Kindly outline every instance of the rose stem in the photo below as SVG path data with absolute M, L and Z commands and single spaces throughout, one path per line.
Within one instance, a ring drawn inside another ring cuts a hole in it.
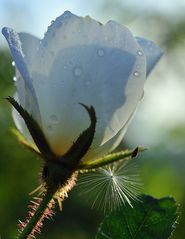
M 53 197 L 56 191 L 50 191 L 48 190 L 42 200 L 39 206 L 33 216 L 29 221 L 25 228 L 23 230 L 20 234 L 18 238 L 19 239 L 25 239 L 29 238 L 30 235 L 34 229 L 44 213 L 47 207 L 47 206 Z

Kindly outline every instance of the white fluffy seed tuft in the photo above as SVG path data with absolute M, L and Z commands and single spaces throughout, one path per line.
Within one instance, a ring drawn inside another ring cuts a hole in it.
M 110 165 L 97 170 L 82 174 L 79 181 L 79 185 L 81 188 L 80 192 L 83 192 L 88 200 L 92 202 L 92 207 L 96 207 L 101 210 L 105 212 L 114 210 L 121 207 L 123 204 L 128 203 L 132 207 L 131 200 L 139 200 L 138 196 L 141 189 L 141 182 L 137 173 L 137 169 L 136 165 L 133 161 L 131 162 L 121 162 Z

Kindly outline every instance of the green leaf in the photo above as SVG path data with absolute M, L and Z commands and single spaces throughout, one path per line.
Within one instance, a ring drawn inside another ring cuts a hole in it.
M 133 202 L 133 209 L 127 204 L 118 210 L 113 212 L 104 219 L 99 229 L 96 239 L 157 239 L 165 239 L 169 238 L 169 237 L 176 226 L 177 214 L 177 205 L 174 199 L 170 197 L 160 198 L 162 199 L 156 199 L 150 196 L 142 195 L 141 198 L 141 202 L 137 201 Z

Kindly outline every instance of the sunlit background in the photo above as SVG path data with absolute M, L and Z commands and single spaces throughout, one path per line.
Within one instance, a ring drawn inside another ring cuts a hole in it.
M 69 10 L 78 15 L 88 15 L 104 23 L 110 19 L 118 21 L 128 26 L 135 35 L 148 38 L 159 44 L 164 50 L 164 56 L 147 80 L 144 100 L 139 108 L 135 118 L 130 126 L 122 146 L 132 148 L 138 145 L 148 148 L 146 152 L 139 156 L 138 163 L 140 170 L 140 176 L 143 182 L 143 192 L 159 197 L 170 195 L 174 196 L 180 204 L 181 215 L 177 229 L 173 236 L 174 239 L 185 239 L 185 78 L 185 0 L 145 0 L 141 1 L 133 0 L 95 0 L 91 1 L 81 0 L 34 0 L 30 1 L 18 0 L 0 0 L 0 29 L 4 26 L 12 27 L 17 31 L 29 32 L 37 36 L 42 37 L 50 22 L 65 11 Z M 3 98 L 14 93 L 13 80 L 13 70 L 11 64 L 11 58 L 5 40 L 0 35 L 0 163 L 0 235 L 3 239 L 15 238 L 18 219 L 23 219 L 26 214 L 26 208 L 30 198 L 27 194 L 39 184 L 37 180 L 41 162 L 19 144 L 11 133 L 10 128 L 14 126 L 11 116 L 11 108 Z M 62 213 L 58 213 L 54 219 L 45 225 L 42 236 L 37 238 L 53 239 L 66 238 L 85 239 L 94 238 L 99 223 L 102 217 L 102 213 L 91 209 L 84 197 L 80 197 L 76 189 L 69 199 L 65 201 Z

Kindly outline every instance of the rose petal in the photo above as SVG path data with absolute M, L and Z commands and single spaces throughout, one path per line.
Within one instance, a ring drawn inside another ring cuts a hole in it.
M 36 42 L 38 42 L 38 40 L 32 36 L 28 34 L 22 33 L 18 34 L 13 30 L 9 28 L 3 28 L 2 32 L 6 39 L 9 45 L 16 67 L 16 80 L 15 84 L 17 88 L 18 98 L 21 105 L 24 109 L 26 109 L 39 123 L 40 115 L 37 100 L 33 86 L 30 74 L 28 67 L 30 67 L 29 62 L 32 61 L 32 58 L 36 50 Z
M 24 58 L 26 62 L 27 66 L 28 64 L 29 69 L 31 68 L 30 64 L 32 64 L 33 57 L 34 57 L 39 47 L 40 43 L 40 39 L 32 35 L 27 33 L 21 32 L 22 33 L 18 33 L 21 44 L 21 47 L 24 54 Z
M 95 138 L 93 146 L 102 145 L 116 135 L 125 125 L 135 109 L 137 104 L 143 93 L 143 89 L 146 71 L 145 57 L 140 46 L 127 28 L 115 22 L 111 21 L 103 25 L 88 17 L 84 18 L 78 17 L 68 12 L 57 18 L 49 28 L 34 59 L 32 75 L 34 88 L 37 96 L 40 109 L 43 128 L 52 147 L 55 153 L 62 154 L 68 149 L 81 132 L 87 128 L 90 122 L 87 113 L 78 103 L 80 102 L 89 105 L 93 105 L 96 111 L 98 120 Z
M 6 27 L 2 29 L 2 32 L 6 39 L 9 45 L 14 61 L 20 73 L 23 77 L 31 93 L 34 95 L 34 91 L 33 87 L 31 83 L 30 75 L 25 61 L 24 54 L 22 49 L 21 42 L 19 36 L 13 29 L 7 28 Z
M 151 41 L 148 40 L 140 37 L 136 37 L 137 42 L 139 43 L 143 50 L 146 56 L 147 68 L 147 76 L 149 75 L 152 70 L 163 54 L 163 52 L 161 48 Z
M 33 140 L 24 121 L 23 119 L 14 107 L 12 109 L 12 113 L 15 124 L 17 128 L 22 134 L 25 138 L 30 144 L 33 144 Z M 17 92 L 14 96 L 14 99 L 20 104 Z
M 107 153 L 111 153 L 115 148 L 117 148 L 123 139 L 124 136 L 127 131 L 129 125 L 133 118 L 135 114 L 136 110 L 135 110 L 126 123 L 120 131 L 113 137 L 108 141 L 101 146 L 99 147 L 91 148 L 91 149 L 85 156 L 82 160 L 85 161 L 89 161 L 103 156 L 107 154 Z

